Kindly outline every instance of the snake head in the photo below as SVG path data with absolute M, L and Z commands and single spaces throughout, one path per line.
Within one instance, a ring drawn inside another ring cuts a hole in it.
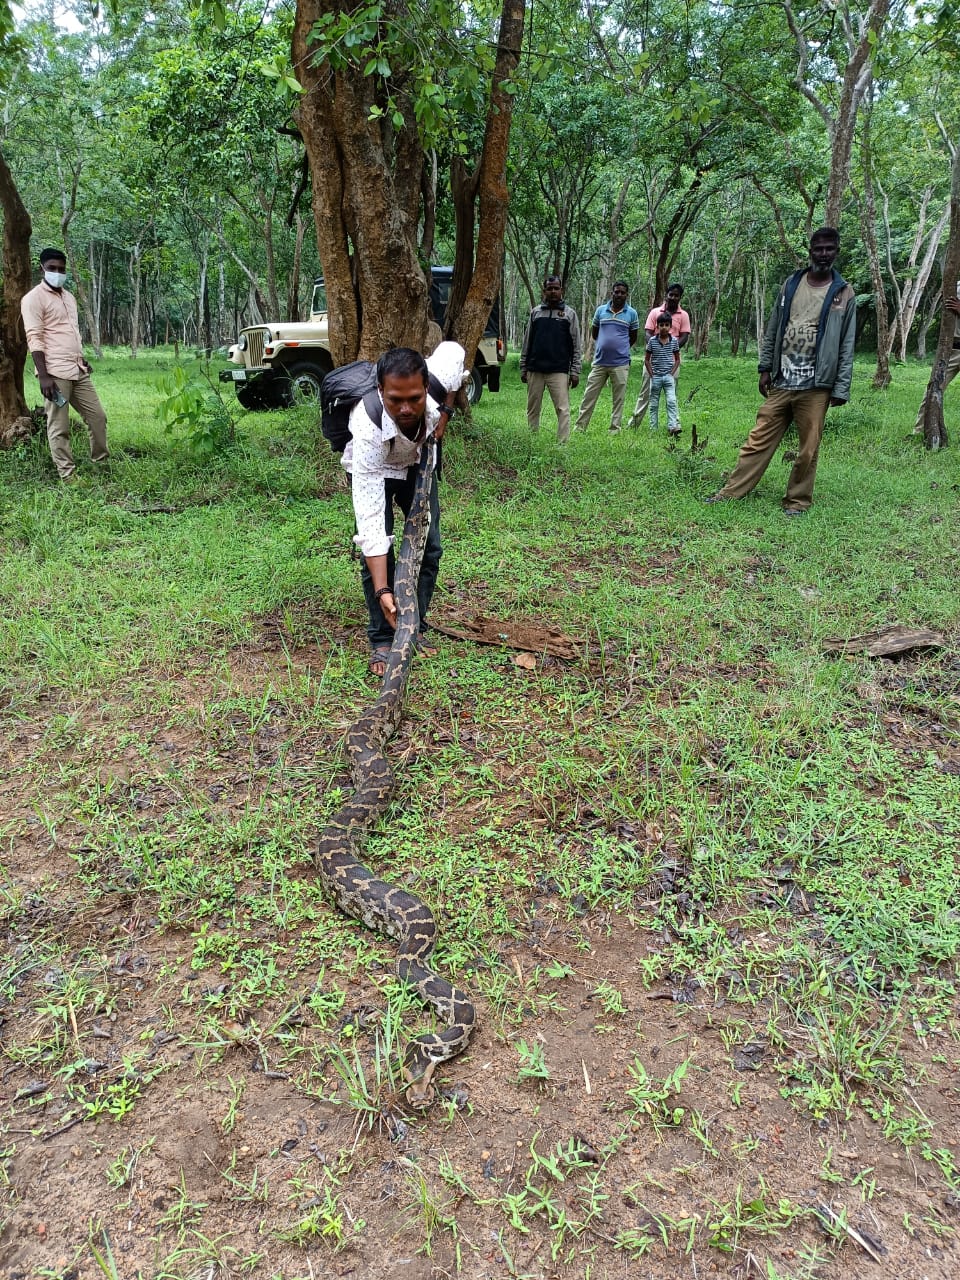
M 413 1109 L 424 1110 L 431 1106 L 436 1098 L 436 1090 L 430 1080 L 439 1063 L 422 1054 L 414 1052 L 409 1057 L 403 1068 L 403 1074 L 409 1083 L 405 1089 L 405 1096 L 408 1103 Z

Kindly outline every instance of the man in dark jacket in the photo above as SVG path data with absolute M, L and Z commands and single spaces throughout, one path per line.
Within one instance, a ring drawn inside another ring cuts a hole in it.
M 543 302 L 531 311 L 520 357 L 521 381 L 527 385 L 527 416 L 530 429 L 539 430 L 543 391 L 548 390 L 558 417 L 558 442 L 567 443 L 570 433 L 569 389 L 578 385 L 581 363 L 581 336 L 576 312 L 563 301 L 562 282 L 558 276 L 550 276 L 544 281 Z
M 766 328 L 759 361 L 759 392 L 764 398 L 755 425 L 743 447 L 736 466 L 725 485 L 706 502 L 744 497 L 757 486 L 791 422 L 796 422 L 800 444 L 783 501 L 785 516 L 801 516 L 811 507 L 820 443 L 828 407 L 844 405 L 849 399 L 853 365 L 856 308 L 854 291 L 833 267 L 839 252 L 839 233 L 833 228 L 823 227 L 810 239 L 810 266 L 791 275 L 782 286 Z

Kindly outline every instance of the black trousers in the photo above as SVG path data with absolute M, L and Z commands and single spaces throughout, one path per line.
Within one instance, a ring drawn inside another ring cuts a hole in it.
M 440 514 L 437 472 L 434 470 L 429 498 L 431 516 L 418 583 L 417 593 L 421 632 L 426 629 L 426 618 L 436 584 L 442 552 L 440 529 Z M 361 580 L 368 613 L 367 633 L 371 648 L 390 647 L 394 633 L 377 602 L 371 575 L 364 557 L 361 561 Z M 394 506 L 398 507 L 405 517 L 409 512 L 414 494 L 415 480 L 412 476 L 416 469 L 411 468 L 411 473 L 405 480 L 385 479 L 385 504 L 384 519 L 386 535 L 391 538 L 394 530 Z M 395 556 L 392 543 L 387 556 L 387 579 L 389 586 L 394 586 Z

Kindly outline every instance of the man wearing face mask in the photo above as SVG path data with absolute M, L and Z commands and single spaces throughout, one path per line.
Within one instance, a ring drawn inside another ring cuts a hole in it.
M 46 409 L 48 442 L 52 458 L 61 481 L 70 482 L 76 472 L 69 437 L 69 407 L 73 407 L 84 421 L 89 435 L 92 461 L 99 464 L 107 462 L 106 416 L 90 378 L 91 368 L 84 355 L 78 322 L 77 304 L 72 294 L 66 290 L 66 259 L 63 251 L 47 247 L 40 254 L 43 281 L 21 299 L 21 310 L 28 346 L 32 355 Z

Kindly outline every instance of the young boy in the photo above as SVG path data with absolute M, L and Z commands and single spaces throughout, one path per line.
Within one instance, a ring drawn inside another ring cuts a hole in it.
M 675 377 L 680 363 L 679 341 L 671 333 L 673 317 L 666 311 L 657 316 L 657 331 L 646 343 L 645 366 L 651 380 L 650 405 L 649 409 L 651 430 L 657 431 L 659 423 L 659 410 L 661 390 L 666 394 L 668 430 L 671 437 L 677 437 L 681 431 L 676 393 Z

